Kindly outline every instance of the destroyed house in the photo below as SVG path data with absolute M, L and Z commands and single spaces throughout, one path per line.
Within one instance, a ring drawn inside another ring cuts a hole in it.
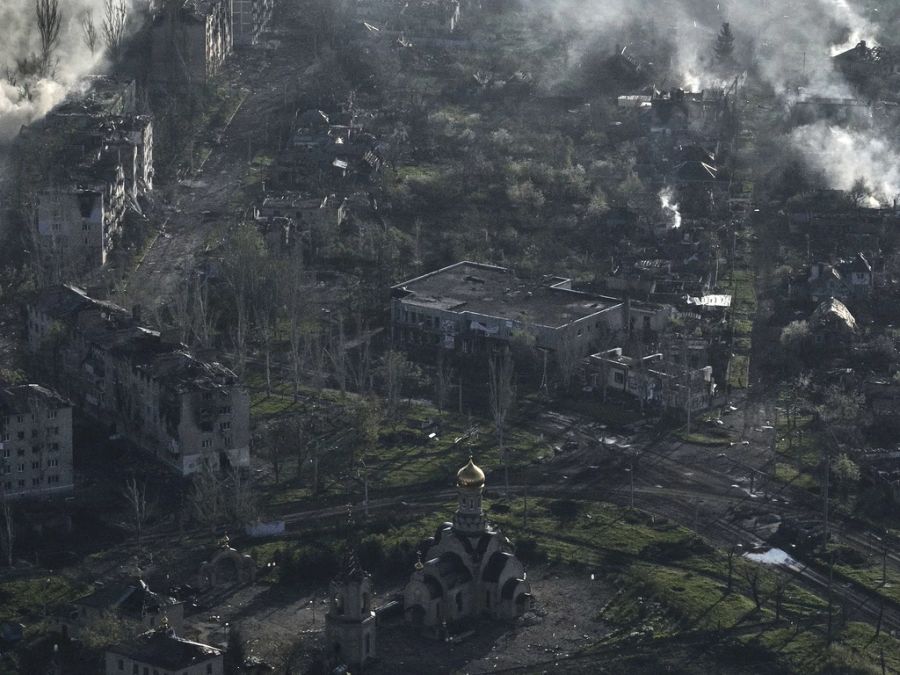
M 572 290 L 571 280 L 557 277 L 538 281 L 520 280 L 508 269 L 486 264 L 464 261 L 394 286 L 391 305 L 393 338 L 396 342 L 409 346 L 431 346 L 471 353 L 483 352 L 493 345 L 507 344 L 519 334 L 528 334 L 534 338 L 536 347 L 552 351 L 571 347 L 585 355 L 610 334 L 642 333 L 647 335 L 663 330 L 670 316 L 670 307 L 599 296 Z
M 0 497 L 7 498 L 50 494 L 71 491 L 73 487 L 73 458 L 72 405 L 55 392 L 35 384 L 13 386 L 0 383 Z
M 865 41 L 860 41 L 856 46 L 833 57 L 834 64 L 844 75 L 851 79 L 862 79 L 900 75 L 900 49 L 883 45 L 870 45 Z
M 618 392 L 637 399 L 641 405 L 655 406 L 668 410 L 690 413 L 706 409 L 712 405 L 717 387 L 712 375 L 713 369 L 708 365 L 701 367 L 679 363 L 671 355 L 668 359 L 661 353 L 638 357 L 626 356 L 621 347 L 591 355 L 587 361 L 588 381 L 594 389 L 606 392 Z
M 232 371 L 217 363 L 200 361 L 180 344 L 139 325 L 139 312 L 129 312 L 111 303 L 95 300 L 74 286 L 56 286 L 42 290 L 28 307 L 29 349 L 43 358 L 62 387 L 85 412 L 183 476 L 191 474 L 206 466 L 214 469 L 249 466 L 249 396 Z
M 810 297 L 812 301 L 818 303 L 833 297 L 845 302 L 868 297 L 871 293 L 874 286 L 874 277 L 871 265 L 862 253 L 858 253 L 854 259 L 849 261 L 842 261 L 834 265 L 822 262 L 815 263 L 811 266 L 807 284 Z

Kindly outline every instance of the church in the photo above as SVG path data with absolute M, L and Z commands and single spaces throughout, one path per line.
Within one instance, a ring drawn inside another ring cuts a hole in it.
M 412 575 L 403 592 L 403 606 L 405 622 L 427 636 L 443 638 L 462 622 L 483 617 L 496 620 L 511 620 L 523 615 L 533 607 L 531 589 L 523 566 L 514 553 L 510 541 L 490 526 L 485 517 L 482 503 L 486 475 L 471 459 L 457 473 L 458 506 L 452 522 L 441 523 L 434 535 L 425 542 Z M 352 546 L 350 546 L 340 572 L 331 585 L 331 598 L 326 616 L 327 656 L 332 663 L 364 664 L 375 657 L 376 613 L 373 607 L 371 577 L 360 565 Z
M 514 554 L 511 542 L 499 532 L 491 528 L 485 517 L 482 503 L 486 475 L 471 459 L 457 474 L 458 506 L 452 522 L 445 522 L 438 527 L 433 537 L 428 539 L 415 569 L 403 593 L 405 617 L 408 623 L 426 633 L 439 636 L 448 625 L 483 616 L 495 619 L 513 619 L 524 614 L 532 605 L 531 589 L 523 566 Z

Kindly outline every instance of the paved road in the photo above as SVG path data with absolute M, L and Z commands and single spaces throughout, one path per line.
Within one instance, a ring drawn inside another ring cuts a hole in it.
M 302 50 L 294 43 L 282 42 L 269 58 L 263 51 L 242 52 L 232 57 L 226 67 L 225 80 L 232 91 L 246 91 L 247 96 L 225 129 L 219 130 L 221 142 L 215 146 L 201 169 L 193 176 L 174 185 L 162 186 L 160 191 L 169 194 L 168 216 L 158 235 L 129 279 L 124 297 L 118 300 L 128 306 L 139 303 L 150 312 L 168 303 L 175 294 L 183 291 L 191 271 L 196 268 L 198 257 L 213 240 L 212 234 L 222 225 L 236 221 L 242 214 L 229 211 L 229 200 L 240 187 L 248 167 L 249 149 L 254 152 L 267 142 L 268 132 L 264 120 L 278 109 L 285 97 L 285 92 L 295 80 L 297 69 L 302 67 Z M 242 204 L 241 209 L 248 209 L 252 204 Z

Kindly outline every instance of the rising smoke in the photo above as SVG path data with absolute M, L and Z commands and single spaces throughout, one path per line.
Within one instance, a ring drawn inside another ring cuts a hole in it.
M 859 0 L 524 0 L 532 9 L 553 18 L 569 38 L 569 63 L 578 63 L 585 52 L 605 43 L 609 48 L 628 39 L 639 52 L 641 42 L 649 43 L 648 54 L 659 53 L 662 44 L 671 51 L 670 64 L 675 80 L 656 82 L 657 87 L 678 86 L 694 90 L 731 84 L 714 62 L 712 47 L 722 23 L 730 22 L 736 36 L 735 61 L 755 70 L 788 107 L 794 100 L 811 97 L 854 98 L 853 90 L 833 66 L 832 56 L 856 45 L 861 39 L 873 44 L 892 31 L 867 19 Z M 821 168 L 835 188 L 846 188 L 861 176 L 875 189 L 877 199 L 884 202 L 900 192 L 896 166 L 900 148 L 876 128 L 850 129 L 821 122 L 795 130 L 786 140 L 803 153 L 812 167 Z
M 95 25 L 100 32 L 104 13 L 104 0 L 62 0 L 59 4 L 62 15 L 58 46 L 54 52 L 50 71 L 43 77 L 21 73 L 18 64 L 40 52 L 40 38 L 36 24 L 34 0 L 1 0 L 0 5 L 0 23 L 2 34 L 0 41 L 0 144 L 13 138 L 22 126 L 44 115 L 55 105 L 62 101 L 70 90 L 85 76 L 102 68 L 104 64 L 102 36 L 93 54 L 83 39 L 82 20 L 88 11 L 92 12 Z

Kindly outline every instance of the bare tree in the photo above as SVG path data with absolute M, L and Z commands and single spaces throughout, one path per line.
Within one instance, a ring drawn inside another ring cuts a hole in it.
M 346 394 L 348 374 L 347 347 L 343 317 L 339 316 L 338 321 L 337 330 L 331 333 L 331 341 L 327 351 L 327 355 L 332 366 L 334 376 L 342 395 Z
M 256 514 L 256 506 L 254 502 L 251 483 L 244 475 L 239 467 L 232 467 L 230 474 L 230 492 L 227 507 L 232 520 L 239 523 L 245 523 L 253 520 Z
M 443 412 L 449 396 L 450 388 L 453 377 L 453 370 L 451 366 L 447 361 L 444 349 L 439 346 L 435 379 L 435 385 L 436 403 L 439 411 Z
M 0 508 L 0 543 L 8 567 L 12 567 L 13 563 L 15 538 L 15 523 L 14 516 L 11 505 L 7 499 L 4 499 Z
M 127 503 L 131 520 L 131 524 L 137 536 L 138 545 L 141 546 L 144 527 L 150 515 L 150 510 L 147 499 L 146 490 L 146 485 L 139 485 L 136 478 L 133 477 L 127 481 L 123 490 L 123 495 Z
M 382 357 L 380 371 L 383 382 L 389 417 L 395 417 L 398 410 L 404 381 L 410 366 L 408 359 L 400 352 L 391 350 Z
M 93 16 L 93 10 L 89 8 L 84 13 L 81 19 L 82 37 L 84 44 L 90 49 L 92 56 L 95 52 L 99 39 L 99 34 Z
M 197 521 L 215 531 L 216 527 L 221 524 L 225 511 L 221 482 L 208 464 L 204 462 L 200 471 L 194 474 L 189 499 L 191 509 Z
M 121 51 L 125 36 L 128 16 L 125 0 L 105 0 L 102 30 L 104 41 L 112 59 L 117 59 Z
M 581 342 L 578 337 L 570 331 L 565 331 L 562 334 L 556 350 L 554 354 L 556 363 L 559 373 L 561 383 L 565 391 L 569 392 L 583 355 L 583 348 Z
M 747 583 L 757 611 L 761 611 L 762 607 L 761 584 L 759 566 L 748 566 L 743 569 L 743 574 Z
M 500 355 L 493 354 L 489 361 L 489 381 L 490 405 L 498 441 L 499 450 L 503 464 L 506 495 L 508 497 L 509 492 L 508 459 L 504 441 L 504 435 L 507 416 L 515 401 L 516 391 L 514 381 L 514 364 L 509 349 L 505 347 Z
M 254 304 L 257 299 L 263 269 L 264 245 L 256 228 L 248 224 L 241 224 L 227 239 L 227 253 L 223 261 L 223 275 L 231 291 L 234 311 L 230 328 L 232 342 L 235 352 L 235 362 L 237 373 L 242 374 L 246 362 L 250 325 Z
M 208 283 L 205 277 L 201 279 L 198 275 L 194 280 L 192 298 L 193 316 L 192 331 L 202 347 L 208 348 L 211 344 L 216 317 L 210 307 L 208 288 Z
M 51 71 L 50 65 L 53 52 L 58 45 L 62 14 L 59 8 L 59 0 L 35 0 L 35 9 L 38 29 L 41 44 L 40 51 L 40 74 L 46 77 Z

